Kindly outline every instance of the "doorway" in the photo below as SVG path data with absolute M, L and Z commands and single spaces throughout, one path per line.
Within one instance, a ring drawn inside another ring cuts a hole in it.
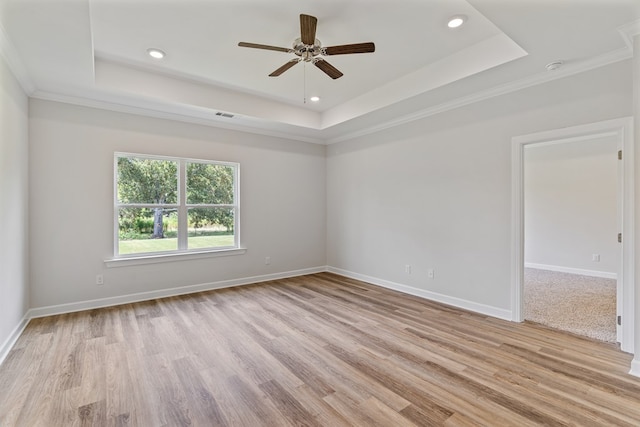
M 616 239 L 619 227 L 618 193 L 621 186 L 617 153 L 620 148 L 615 136 L 599 137 L 591 135 L 568 143 L 554 141 L 525 145 L 524 153 L 524 319 L 557 329 L 611 343 L 618 343 L 616 322 L 617 308 L 617 278 L 620 267 L 620 245 Z
M 512 293 L 512 320 L 520 322 L 524 320 L 525 233 L 524 212 L 524 164 L 525 148 L 531 144 L 576 143 L 611 137 L 622 150 L 620 165 L 620 195 L 619 216 L 620 220 L 619 231 L 621 235 L 619 268 L 617 273 L 616 296 L 616 311 L 621 321 L 616 333 L 616 337 L 623 351 L 634 352 L 634 319 L 633 248 L 633 205 L 634 201 L 633 186 L 633 157 L 632 118 L 612 120 L 516 137 L 512 139 Z

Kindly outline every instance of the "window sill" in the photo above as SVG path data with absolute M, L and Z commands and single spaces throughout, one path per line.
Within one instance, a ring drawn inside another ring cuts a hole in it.
M 232 249 L 228 249 L 201 251 L 194 251 L 165 254 L 157 254 L 149 255 L 111 258 L 104 261 L 105 265 L 109 268 L 151 264 L 198 259 L 207 258 L 229 256 L 241 255 L 246 253 L 247 248 L 236 248 Z

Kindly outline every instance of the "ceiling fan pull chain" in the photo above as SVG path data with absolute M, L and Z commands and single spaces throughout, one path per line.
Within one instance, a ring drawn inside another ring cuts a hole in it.
M 303 65 L 303 103 L 306 104 L 306 62 L 304 62 Z

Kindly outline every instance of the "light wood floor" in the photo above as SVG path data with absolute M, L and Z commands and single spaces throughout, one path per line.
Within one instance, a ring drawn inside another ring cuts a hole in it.
M 491 426 L 566 425 L 595 426 L 640 425 L 640 379 L 627 375 L 631 357 L 608 345 L 531 324 L 516 324 L 474 314 L 325 273 L 261 284 L 32 320 L 0 369 L 0 427 L 20 426 L 125 425 L 148 426 L 408 426 L 412 425 Z

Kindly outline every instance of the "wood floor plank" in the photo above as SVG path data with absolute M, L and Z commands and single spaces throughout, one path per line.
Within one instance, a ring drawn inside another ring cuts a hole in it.
M 377 414 L 371 412 L 361 406 L 362 401 L 354 400 L 349 396 L 336 392 L 324 397 L 323 399 L 345 418 L 349 419 L 352 425 L 359 426 L 385 427 L 383 420 L 376 417 Z M 400 426 L 408 426 L 408 423 L 401 423 Z
M 207 423 L 212 426 L 227 426 L 228 424 L 219 405 L 215 400 L 212 394 L 207 388 L 201 376 L 191 361 L 187 357 L 173 361 L 173 366 L 177 376 L 188 398 L 186 402 L 191 414 L 193 414 L 193 419 L 196 424 L 203 424 Z
M 327 382 L 335 384 L 336 391 L 351 396 L 356 400 L 363 401 L 373 397 L 396 411 L 400 411 L 411 403 L 400 395 L 385 387 L 381 387 L 360 372 L 333 355 L 324 348 L 315 346 L 311 343 L 301 349 L 296 345 L 295 337 L 288 337 L 278 340 L 287 348 L 296 348 L 297 356 L 308 361 L 315 367 L 317 374 Z
M 50 348 L 51 340 L 51 334 L 42 335 L 35 333 L 23 346 L 12 350 L 7 358 L 0 368 L 3 372 L 0 376 L 0 396 L 4 396 L 0 401 L 2 409 L 0 421 L 10 426 L 17 425 L 20 415 L 30 403 L 28 399 L 32 394 L 32 390 L 38 386 L 43 377 L 38 369 L 47 356 L 47 352 Z
M 106 404 L 105 400 L 101 400 L 85 405 L 81 406 L 78 410 L 78 416 L 80 420 L 80 427 L 91 427 L 99 425 L 106 425 Z
M 328 273 L 322 273 L 258 284 L 35 319 L 31 321 L 0 368 L 0 427 L 44 426 L 332 426 L 532 426 L 537 425 L 640 426 L 640 380 L 627 374 L 632 357 L 613 346 L 528 323 L 517 324 L 473 313 Z
M 127 367 L 127 349 L 125 343 L 113 343 L 107 345 L 108 351 L 105 352 L 105 395 L 107 406 L 107 418 L 114 419 L 123 414 L 129 414 L 132 409 L 129 396 L 121 393 L 121 389 L 129 389 L 133 386 L 130 373 Z
M 308 412 L 300 402 L 290 393 L 285 389 L 276 381 L 270 380 L 259 385 L 259 387 L 274 403 L 283 416 L 292 422 L 296 426 L 307 426 L 311 427 L 315 426 L 320 427 L 321 425 L 310 412 Z
M 127 349 L 126 356 L 126 366 L 122 368 L 127 371 L 130 377 L 131 382 L 128 389 L 127 385 L 121 384 L 119 389 L 112 391 L 122 393 L 129 403 L 131 408 L 129 412 L 119 415 L 120 421 L 116 421 L 116 423 L 128 420 L 131 425 L 138 425 L 142 426 L 145 422 L 150 425 L 160 425 L 159 414 L 157 408 L 161 403 L 158 395 L 155 391 L 155 385 L 153 382 L 153 377 L 149 378 L 149 375 L 156 375 L 153 372 L 149 373 L 147 361 L 147 356 L 142 348 L 134 347 Z M 125 394 L 122 390 L 126 390 Z
M 305 384 L 303 384 L 295 389 L 294 391 L 296 398 L 305 409 L 314 416 L 315 419 L 323 426 L 342 427 L 353 426 L 353 419 L 343 416 L 324 400 L 318 396 Z
M 187 395 L 183 387 L 179 386 L 179 381 L 170 359 L 170 355 L 162 353 L 146 358 L 147 380 L 152 386 L 147 388 L 148 392 L 156 395 L 157 402 L 160 402 L 155 409 L 158 413 L 158 417 L 160 421 L 160 425 L 175 425 L 179 426 L 192 425 L 191 415 L 188 409 L 187 401 L 193 398 Z

